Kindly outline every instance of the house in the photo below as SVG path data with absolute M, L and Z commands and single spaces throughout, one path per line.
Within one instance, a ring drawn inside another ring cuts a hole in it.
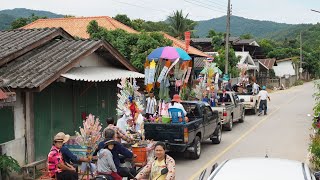
M 90 113 L 98 116 L 102 122 L 107 117 L 116 116 L 117 90 L 117 82 L 122 78 L 144 78 L 143 74 L 138 73 L 134 66 L 106 41 L 98 40 L 76 40 L 68 33 L 61 28 L 45 28 L 43 29 L 22 29 L 7 31 L 0 31 L 0 86 L 2 90 L 8 90 L 16 93 L 16 101 L 10 104 L 0 103 L 0 115 L 1 119 L 0 152 L 12 156 L 21 164 L 27 163 L 46 158 L 52 142 L 53 135 L 60 131 L 71 134 L 78 130 L 86 116 Z
M 108 16 L 99 16 L 95 17 L 79 17 L 61 18 L 39 19 L 21 28 L 24 28 L 22 29 L 43 28 L 60 27 L 73 36 L 76 37 L 88 39 L 91 36 L 87 32 L 87 27 L 89 23 L 94 20 L 97 21 L 98 25 L 105 28 L 109 30 L 121 29 L 129 33 L 139 33 L 139 32 L 130 27 L 125 25 L 118 21 Z M 164 37 L 172 41 L 173 42 L 172 46 L 178 47 L 186 50 L 186 44 L 182 41 L 171 36 L 163 32 Z M 197 57 L 201 56 L 205 57 L 208 55 L 203 52 L 191 46 L 188 49 L 188 54 L 193 55 L 191 56 Z
M 259 72 L 256 76 L 257 83 L 261 85 L 267 85 L 269 81 L 272 76 L 270 71 L 273 71 L 274 66 L 277 66 L 276 59 L 274 58 L 270 58 L 268 59 L 255 59 L 254 61 L 259 67 Z
M 212 38 L 191 38 L 190 43 L 190 44 L 198 49 L 202 50 L 200 51 L 209 52 L 214 52 L 214 50 L 212 44 Z
M 238 65 L 239 67 L 244 66 L 246 67 L 248 75 L 251 76 L 256 76 L 256 72 L 259 72 L 259 66 L 256 66 L 256 65 L 253 59 L 249 53 L 250 52 L 240 52 L 236 51 L 235 54 L 237 58 L 238 56 L 239 60 Z
M 274 72 L 277 77 L 290 76 L 295 76 L 296 74 L 296 73 L 292 59 L 294 58 L 284 58 L 286 59 L 281 59 L 276 61 L 277 65 L 278 66 L 273 67 Z

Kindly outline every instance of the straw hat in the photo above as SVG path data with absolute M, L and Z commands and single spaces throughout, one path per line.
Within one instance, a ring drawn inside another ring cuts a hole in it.
M 57 133 L 54 137 L 54 141 L 57 141 L 65 143 L 70 139 L 70 135 L 68 134 L 62 133 L 64 132 L 61 132 Z
M 179 102 L 180 104 L 181 100 L 181 99 L 179 95 L 177 94 L 176 94 L 172 97 L 174 98 L 170 101 Z

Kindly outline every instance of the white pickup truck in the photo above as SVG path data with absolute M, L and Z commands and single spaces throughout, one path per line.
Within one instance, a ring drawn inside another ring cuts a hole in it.
M 243 100 L 240 101 L 240 98 L 232 91 L 227 91 L 224 97 L 222 93 L 217 93 L 218 98 L 218 102 L 215 107 L 211 107 L 213 111 L 217 110 L 219 114 L 219 116 L 224 128 L 229 131 L 231 131 L 233 127 L 233 123 L 236 121 L 240 122 L 240 123 L 244 122 L 245 116 L 245 110 L 244 106 L 242 102 Z
M 259 108 L 259 96 L 256 94 L 254 94 L 251 92 L 247 93 L 236 93 L 239 99 L 243 99 L 244 100 L 243 103 L 246 111 L 249 110 L 250 110 L 255 114 L 256 114 Z

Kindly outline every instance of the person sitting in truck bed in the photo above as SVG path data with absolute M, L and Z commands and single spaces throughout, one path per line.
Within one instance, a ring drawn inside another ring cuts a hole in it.
M 172 99 L 170 104 L 169 105 L 169 109 L 172 108 L 174 108 L 181 109 L 185 117 L 186 117 L 187 113 L 184 108 L 182 104 L 181 103 L 181 99 L 179 95 L 177 94 L 176 93 L 173 97 L 173 99 Z M 181 117 L 181 114 L 178 115 Z

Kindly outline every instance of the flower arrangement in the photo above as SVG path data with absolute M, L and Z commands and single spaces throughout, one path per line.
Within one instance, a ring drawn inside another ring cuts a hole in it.
M 93 149 L 101 137 L 101 133 L 102 125 L 100 122 L 99 118 L 95 118 L 95 116 L 91 114 L 89 114 L 89 115 L 83 122 L 83 129 L 82 127 L 78 127 L 80 128 L 80 133 L 76 131 L 76 138 L 75 140 L 79 145 L 86 146 L 89 148 L 91 147 Z

